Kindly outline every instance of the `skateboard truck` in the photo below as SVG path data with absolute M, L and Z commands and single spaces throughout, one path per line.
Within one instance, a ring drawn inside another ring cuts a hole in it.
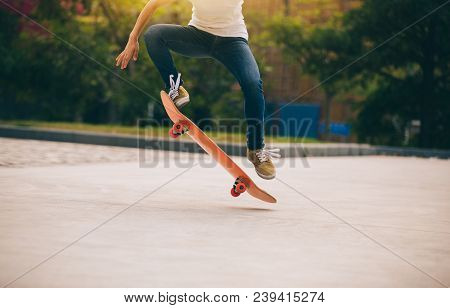
M 230 192 L 233 197 L 237 197 L 241 194 L 245 192 L 247 188 L 245 184 L 244 183 L 241 178 L 237 178 L 235 182 L 234 183 L 233 187 Z
M 180 122 L 174 124 L 172 128 L 169 131 L 169 133 L 170 137 L 174 138 L 174 139 L 186 133 L 189 129 L 188 125 L 180 121 Z

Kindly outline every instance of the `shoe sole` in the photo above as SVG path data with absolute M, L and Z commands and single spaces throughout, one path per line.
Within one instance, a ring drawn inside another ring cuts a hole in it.
M 178 106 L 176 107 L 180 109 L 182 108 L 190 102 L 190 99 L 188 95 L 187 97 L 185 97 L 176 102 L 175 105 Z
M 264 175 L 255 170 L 258 175 L 259 176 L 264 179 L 266 180 L 270 180 L 275 179 L 276 175 L 276 174 L 269 176 Z

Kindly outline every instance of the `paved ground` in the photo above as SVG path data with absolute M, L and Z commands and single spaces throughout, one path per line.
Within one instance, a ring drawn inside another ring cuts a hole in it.
M 233 199 L 227 194 L 231 178 L 218 167 L 211 167 L 202 155 L 171 154 L 158 152 L 146 152 L 146 168 L 139 167 L 137 150 L 8 139 L 0 139 L 0 205 L 0 285 L 14 287 L 237 287 L 435 287 L 450 286 L 450 162 L 445 160 L 389 157 L 313 158 L 306 162 L 299 160 L 284 160 L 279 168 L 279 181 L 257 181 L 280 200 L 276 206 L 266 205 L 247 196 Z
M 137 150 L 125 148 L 78 144 L 29 140 L 14 139 L 4 138 L 0 138 L 0 167 L 17 167 L 40 166 L 45 166 L 59 164 L 71 164 L 69 165 L 85 163 L 136 161 L 137 154 Z

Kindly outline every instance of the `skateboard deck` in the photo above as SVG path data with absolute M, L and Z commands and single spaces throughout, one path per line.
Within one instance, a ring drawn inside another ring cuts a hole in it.
M 257 186 L 253 180 L 209 137 L 188 118 L 180 112 L 168 95 L 165 91 L 161 91 L 161 98 L 165 109 L 169 117 L 174 124 L 168 133 L 171 137 L 176 138 L 183 134 L 189 135 L 192 139 L 221 165 L 235 180 L 231 193 L 232 197 L 237 197 L 242 193 L 247 192 L 255 198 L 270 203 L 277 203 L 276 199 L 268 193 Z

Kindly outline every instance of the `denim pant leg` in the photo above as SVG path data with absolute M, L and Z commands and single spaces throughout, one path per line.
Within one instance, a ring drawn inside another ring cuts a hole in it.
M 264 147 L 264 123 L 265 101 L 263 90 L 263 84 L 257 63 L 246 40 L 241 38 L 220 38 L 216 43 L 212 52 L 213 57 L 224 64 L 227 68 L 235 77 L 239 83 L 243 92 L 245 100 L 245 114 L 247 125 L 247 145 L 250 150 L 260 149 Z
M 214 36 L 199 30 L 191 26 L 184 27 L 184 26 L 164 24 L 157 24 L 149 27 L 144 36 L 148 52 L 153 62 L 159 71 L 164 82 L 165 82 L 166 88 L 170 88 L 169 76 L 173 75 L 177 78 L 178 72 L 176 68 L 170 50 L 182 55 L 190 57 L 208 57 L 210 49 Z

